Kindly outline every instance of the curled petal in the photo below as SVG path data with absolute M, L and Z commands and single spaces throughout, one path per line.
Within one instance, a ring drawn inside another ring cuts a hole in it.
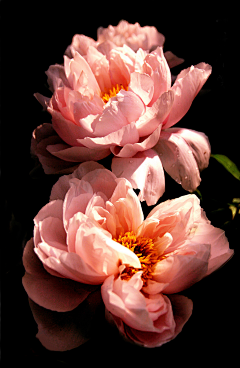
M 208 267 L 208 261 L 210 256 L 210 252 L 211 246 L 208 244 L 194 244 L 190 243 L 190 245 L 185 247 L 176 254 L 167 256 L 167 257 L 158 263 L 155 269 L 153 280 L 162 283 L 168 283 L 168 285 L 164 288 L 163 292 L 167 294 L 177 293 L 189 287 L 203 278 L 206 274 Z
M 118 146 L 111 147 L 111 152 L 117 157 L 132 157 L 138 153 L 139 152 L 147 151 L 149 149 L 155 146 L 158 142 L 161 130 L 161 125 L 158 125 L 158 126 L 152 134 L 151 134 L 145 139 L 141 142 L 135 143 L 129 143 L 125 144 L 122 148 Z
M 132 183 L 133 188 L 140 189 L 139 199 L 142 201 L 146 199 L 147 205 L 154 205 L 164 192 L 165 188 L 165 183 L 164 174 L 161 162 L 159 157 L 153 150 L 149 149 L 149 150 L 139 153 L 133 157 L 129 158 L 121 158 L 115 157 L 112 161 L 112 170 L 117 177 L 124 177 Z
M 154 90 L 154 85 L 153 81 L 149 75 L 141 73 L 133 72 L 131 75 L 130 79 L 129 90 L 134 92 L 135 93 L 141 98 L 145 105 L 148 105 L 151 100 L 153 96 Z
M 135 123 L 131 123 L 124 126 L 118 130 L 114 131 L 106 136 L 93 138 L 87 137 L 78 140 L 80 144 L 82 144 L 87 147 L 92 149 L 93 148 L 99 149 L 100 147 L 105 149 L 109 148 L 113 146 L 123 146 L 129 143 L 137 143 L 139 140 L 139 136 Z
M 208 138 L 204 133 L 195 131 L 194 130 L 179 128 L 171 128 L 171 132 L 175 134 L 176 134 L 184 139 L 192 151 L 192 153 L 197 163 L 198 167 L 200 171 L 207 167 L 208 166 L 211 152 L 211 149 L 210 144 Z
M 168 91 L 168 92 L 163 93 L 154 104 L 150 107 L 146 107 L 146 112 L 140 117 L 136 123 L 136 126 L 138 130 L 140 137 L 149 135 L 150 134 L 161 124 L 162 124 L 167 117 L 170 111 L 173 104 L 174 99 L 174 95 L 172 91 Z
M 234 252 L 232 249 L 229 249 L 229 243 L 227 239 L 223 230 L 216 228 L 209 223 L 205 222 L 201 222 L 198 227 L 194 234 L 194 238 L 192 240 L 200 244 L 207 241 L 211 244 L 211 252 L 208 264 L 208 268 L 206 276 L 210 274 L 220 267 L 224 264 L 233 256 Z
M 122 319 L 124 323 L 133 328 L 144 331 L 158 331 L 149 315 L 144 295 L 140 292 L 141 286 L 142 288 L 141 272 L 137 272 L 129 281 L 124 281 L 119 277 L 115 281 L 113 275 L 106 279 L 101 288 L 102 295 L 103 301 L 108 311 L 114 315 Z
M 196 65 L 182 71 L 178 76 L 174 84 L 171 88 L 175 95 L 174 99 L 174 103 L 171 112 L 167 121 L 164 127 L 166 129 L 177 123 L 188 111 L 194 99 L 210 75 L 212 70 L 210 65 L 203 63 L 201 63 Z
M 92 89 L 94 95 L 94 92 L 99 95 L 100 95 L 101 92 L 99 86 L 93 73 L 89 65 L 85 59 L 77 52 L 76 52 L 73 59 L 70 59 L 66 56 L 64 56 L 64 65 L 65 73 L 69 83 L 72 87 L 72 88 L 77 90 L 78 84 L 84 73 L 85 77 L 86 75 L 88 88 Z M 80 85 L 82 84 L 81 82 Z
M 161 158 L 163 166 L 166 171 L 177 183 L 181 184 L 184 189 L 190 191 L 194 191 L 199 185 L 201 180 L 200 178 L 198 165 L 196 161 L 191 148 L 181 135 L 176 134 L 176 132 L 169 129 L 161 132 L 161 135 L 158 144 L 154 148 Z

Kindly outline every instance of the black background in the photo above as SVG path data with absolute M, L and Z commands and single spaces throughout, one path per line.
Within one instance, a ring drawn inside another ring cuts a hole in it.
M 4 366 L 17 366 L 10 364 L 38 365 L 50 363 L 55 366 L 86 365 L 125 366 L 172 367 L 182 364 L 187 367 L 215 367 L 225 364 L 230 367 L 236 365 L 239 341 L 239 318 L 238 309 L 239 275 L 238 271 L 239 253 L 239 224 L 236 219 L 230 222 L 231 214 L 227 208 L 219 213 L 211 210 L 225 206 L 233 197 L 240 197 L 239 182 L 211 158 L 209 167 L 201 175 L 203 180 L 200 187 L 203 197 L 202 205 L 215 226 L 224 228 L 235 254 L 231 261 L 218 271 L 182 293 L 193 300 L 193 314 L 181 333 L 176 339 L 157 349 L 144 349 L 125 343 L 110 329 L 105 325 L 95 338 L 74 351 L 61 353 L 46 351 L 35 337 L 37 330 L 28 305 L 27 296 L 22 287 L 21 279 L 24 272 L 21 259 L 24 244 L 32 235 L 34 217 L 42 206 L 47 203 L 51 187 L 58 178 L 54 176 L 45 176 L 40 168 L 33 175 L 29 175 L 35 164 L 30 155 L 30 143 L 32 131 L 40 124 L 51 120 L 33 96 L 34 92 L 47 93 L 45 72 L 51 64 L 62 63 L 64 52 L 75 33 L 84 34 L 95 39 L 97 28 L 101 26 L 116 25 L 122 18 L 131 23 L 139 22 L 141 26 L 153 25 L 167 38 L 163 49 L 185 59 L 185 63 L 171 71 L 176 74 L 182 69 L 203 61 L 212 65 L 213 71 L 202 92 L 196 98 L 191 108 L 179 126 L 202 131 L 209 137 L 213 153 L 225 154 L 240 167 L 239 150 L 239 94 L 236 87 L 239 83 L 238 43 L 239 33 L 234 22 L 234 10 L 219 1 L 213 11 L 205 4 L 196 3 L 190 7 L 172 3 L 166 6 L 160 2 L 121 2 L 113 0 L 95 2 L 69 1 L 63 2 L 1 1 L 1 63 L 1 78 L 2 116 L 1 120 L 2 172 L 3 185 L 2 189 L 3 209 L 2 233 L 3 307 L 2 351 Z M 181 187 L 166 176 L 168 190 L 162 200 L 185 194 Z

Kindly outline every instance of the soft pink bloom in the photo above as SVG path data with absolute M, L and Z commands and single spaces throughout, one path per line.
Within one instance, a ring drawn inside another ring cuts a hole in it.
M 47 72 L 49 86 L 54 93 L 51 99 L 38 94 L 36 96 L 52 116 L 52 129 L 50 124 L 38 127 L 33 134 L 32 150 L 39 158 L 46 173 L 67 173 L 79 163 L 89 160 L 101 160 L 113 152 L 112 170 L 119 177 L 126 177 L 135 188 L 141 189 L 140 196 L 141 200 L 146 200 L 148 205 L 155 204 L 165 189 L 164 169 L 189 192 L 195 190 L 200 183 L 199 171 L 208 166 L 210 147 L 207 137 L 203 133 L 181 128 L 172 128 L 187 112 L 193 100 L 211 73 L 211 68 L 208 64 L 202 63 L 181 71 L 172 87 L 170 70 L 161 47 L 150 53 L 139 49 L 136 53 L 127 46 L 111 49 L 102 45 L 101 52 L 90 45 L 84 58 L 77 51 L 73 58 L 64 57 L 64 65 L 51 65 Z
M 70 45 L 69 50 L 73 53 L 76 51 L 83 51 L 86 44 L 97 46 L 102 43 L 108 41 L 112 42 L 115 46 L 122 46 L 125 44 L 135 51 L 137 51 L 140 47 L 144 50 L 149 50 L 154 47 L 163 46 L 165 39 L 164 35 L 158 32 L 156 28 L 149 26 L 141 27 L 139 23 L 131 24 L 124 20 L 121 20 L 117 26 L 110 25 L 106 28 L 100 27 L 97 31 L 97 41 L 83 35 L 74 35 L 71 46 Z
M 164 35 L 158 32 L 156 28 L 152 26 L 147 26 L 141 27 L 139 23 L 131 24 L 124 20 L 121 20 L 117 26 L 110 25 L 106 28 L 100 27 L 97 31 L 97 41 L 89 37 L 82 34 L 75 34 L 70 45 L 68 47 L 65 52 L 70 58 L 74 56 L 76 52 L 83 56 L 87 54 L 88 47 L 91 46 L 96 48 L 100 51 L 106 47 L 109 49 L 119 47 L 126 45 L 136 52 L 140 48 L 146 51 L 151 51 L 158 47 L 163 47 L 165 40 Z M 172 68 L 184 62 L 184 59 L 178 57 L 170 51 L 168 51 L 164 54 L 170 68 Z
M 34 237 L 28 242 L 24 252 L 23 259 L 26 272 L 22 282 L 31 300 L 31 307 L 39 328 L 38 337 L 44 346 L 53 350 L 64 350 L 74 348 L 88 339 L 90 331 L 96 324 L 94 317 L 101 301 L 97 285 L 102 285 L 101 290 L 102 298 L 107 311 L 107 318 L 113 321 L 128 339 L 148 347 L 158 346 L 172 339 L 179 333 L 191 314 L 192 302 L 185 297 L 176 294 L 189 287 L 224 264 L 233 255 L 223 231 L 212 226 L 201 209 L 196 195 L 188 195 L 161 203 L 152 210 L 145 220 L 139 200 L 130 183 L 124 178 L 119 178 L 96 162 L 87 162 L 81 164 L 72 174 L 61 177 L 53 187 L 49 203 L 42 208 L 34 219 Z M 68 312 L 65 321 L 64 312 Z

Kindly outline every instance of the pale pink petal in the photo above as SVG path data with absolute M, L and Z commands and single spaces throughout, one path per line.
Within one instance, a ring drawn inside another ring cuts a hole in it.
M 26 272 L 23 278 L 23 285 L 28 295 L 34 302 L 43 307 L 52 310 L 60 312 L 64 312 L 72 310 L 85 300 L 92 290 L 92 287 L 69 280 L 55 277 L 46 272 L 37 256 L 36 255 L 33 250 L 34 245 L 32 239 L 26 244 L 23 255 L 23 262 Z
M 65 52 L 65 54 L 71 58 L 74 57 L 75 53 L 77 52 L 81 55 L 83 56 L 87 54 L 88 48 L 92 46 L 96 46 L 97 44 L 97 42 L 91 38 L 86 36 L 82 34 L 75 34 L 73 37 L 71 45 L 69 46 Z
M 78 229 L 76 235 L 76 242 L 75 246 L 76 252 L 84 262 L 90 266 L 95 272 L 102 276 L 117 275 L 119 264 L 128 264 L 134 267 L 140 268 L 141 267 L 139 259 L 134 253 L 111 238 L 111 234 L 108 233 L 89 221 L 81 224 Z
M 129 143 L 125 144 L 122 148 L 118 146 L 115 146 L 110 148 L 112 153 L 117 157 L 132 157 L 136 155 L 139 152 L 147 151 L 156 145 L 159 139 L 161 130 L 161 125 L 158 125 L 158 126 L 152 134 L 151 134 L 145 139 L 141 142 L 130 144 L 132 143 Z
M 198 224 L 203 221 L 202 218 L 202 211 L 200 206 L 200 202 L 197 196 L 189 194 L 175 199 L 166 201 L 161 203 L 153 208 L 150 212 L 143 224 L 148 226 L 144 226 L 142 230 L 147 237 L 152 228 L 154 236 L 163 236 L 165 232 L 169 232 L 174 240 L 168 249 L 168 253 L 177 250 L 180 244 L 185 241 L 188 236 L 192 236 L 197 225 Z M 151 226 L 151 220 L 156 219 L 155 225 Z M 206 222 L 208 220 L 203 220 Z
M 124 126 L 118 130 L 114 131 L 106 136 L 93 138 L 87 137 L 78 140 L 80 144 L 82 144 L 87 147 L 92 149 L 97 148 L 95 149 L 103 148 L 107 149 L 113 146 L 123 146 L 127 144 L 128 143 L 137 143 L 139 140 L 139 136 L 135 123 L 131 123 Z M 111 124 L 111 120 L 109 115 L 109 124 Z
M 75 89 L 79 80 L 82 76 L 84 72 L 85 77 L 86 75 L 88 87 L 93 90 L 93 92 L 99 95 L 100 95 L 101 92 L 99 86 L 93 73 L 89 65 L 85 59 L 77 52 L 76 52 L 73 59 L 70 59 L 66 56 L 64 56 L 64 65 L 65 73 L 68 79 L 68 81 L 72 88 Z
M 152 78 L 154 82 L 154 92 L 153 97 L 151 101 L 151 105 L 160 97 L 162 93 L 166 92 L 170 89 L 171 85 L 171 74 L 170 69 L 166 60 L 164 56 L 162 47 L 158 47 L 158 48 L 154 50 L 151 54 L 147 54 L 145 58 L 145 62 L 151 67 L 152 71 L 151 79 Z
M 53 185 L 50 197 L 50 201 L 52 201 L 58 199 L 64 200 L 66 194 L 70 187 L 70 179 L 75 178 L 81 179 L 89 172 L 93 171 L 97 169 L 104 169 L 104 167 L 98 163 L 93 161 L 88 161 L 90 162 L 83 163 L 78 166 L 78 167 L 72 174 L 68 175 L 61 176 L 56 183 L 56 184 Z
M 106 279 L 101 288 L 102 298 L 107 310 L 115 316 L 121 318 L 124 323 L 133 328 L 144 331 L 159 331 L 154 325 L 152 319 L 150 318 L 145 299 L 144 295 L 140 292 L 141 286 L 142 288 L 141 272 L 134 275 L 129 281 L 123 281 L 120 277 L 114 280 L 114 276 L 110 276 L 110 277 Z
M 91 336 L 91 335 L 98 324 L 99 312 L 102 302 L 99 290 L 96 291 L 89 294 L 88 298 L 72 311 L 63 313 L 59 312 L 54 312 L 39 306 L 29 299 L 29 302 L 34 318 L 38 325 L 38 332 L 36 336 L 39 339 L 43 346 L 49 350 L 58 351 L 64 351 L 76 348 L 87 341 Z
M 171 132 L 183 138 L 189 146 L 196 161 L 199 169 L 200 171 L 207 167 L 208 166 L 210 157 L 211 149 L 209 141 L 207 137 L 204 133 L 195 131 L 193 130 L 181 128 L 171 128 Z M 170 131 L 170 129 L 167 130 Z
M 147 35 L 148 45 L 146 49 L 150 50 L 152 48 L 158 46 L 163 46 L 165 41 L 165 38 L 163 34 L 159 33 L 155 27 L 151 26 L 145 26 L 140 30 L 145 34 Z
M 39 232 L 39 226 L 40 222 L 44 220 L 45 218 L 50 217 L 56 218 L 62 221 L 63 217 L 63 202 L 60 198 L 56 200 L 52 201 L 47 204 L 43 207 L 41 209 L 35 217 L 34 220 L 34 226 L 35 224 L 34 230 L 34 234 L 35 244 L 36 244 L 41 241 L 41 238 Z
M 205 276 L 208 268 L 208 262 L 210 255 L 210 245 L 204 244 L 194 244 L 189 241 L 175 254 L 169 255 L 164 259 L 159 262 L 156 266 L 154 273 L 153 280 L 162 283 L 169 283 L 163 291 L 164 293 L 168 294 L 177 293 L 189 287 L 201 279 Z
M 223 230 L 216 228 L 207 222 L 203 222 L 199 224 L 197 229 L 194 234 L 192 241 L 199 243 L 205 243 L 207 240 L 207 243 L 211 244 L 211 251 L 210 258 L 208 264 L 208 270 L 206 276 L 210 274 L 220 267 L 225 263 L 233 256 L 234 252 L 232 249 L 229 249 L 229 243 L 227 239 Z
M 55 248 L 66 251 L 67 250 L 66 241 L 66 233 L 64 229 L 62 220 L 58 218 L 50 217 L 48 217 L 44 219 L 39 223 L 39 229 L 42 241 L 46 242 L 46 243 Z
M 90 66 L 94 74 L 99 86 L 102 92 L 103 91 L 108 91 L 112 86 L 112 82 L 110 78 L 109 69 L 109 62 L 104 54 L 96 49 L 95 47 L 91 46 L 90 46 L 87 51 L 86 55 L 86 59 Z
M 128 55 L 124 55 L 124 50 L 128 52 L 126 44 L 123 49 L 120 51 L 113 49 L 110 52 L 110 58 L 109 62 L 110 70 L 110 74 L 111 80 L 113 85 L 119 84 L 127 87 L 130 82 L 130 73 L 134 71 L 133 61 Z
M 121 231 L 118 231 L 124 233 L 128 231 L 132 231 L 136 232 L 139 226 L 142 224 L 144 217 L 139 199 L 137 197 L 130 184 L 123 177 L 117 180 L 118 184 L 110 200 L 114 206 L 116 213 L 116 223 L 121 225 Z
M 164 174 L 161 162 L 159 157 L 153 150 L 149 149 L 149 150 L 139 153 L 135 157 L 129 158 L 119 158 L 115 157 L 112 161 L 112 170 L 117 177 L 124 177 L 132 183 L 133 188 L 140 189 L 139 199 L 142 201 L 146 199 L 147 205 L 154 205 L 164 192 L 165 188 L 165 183 Z
M 90 171 L 83 176 L 82 179 L 90 184 L 94 193 L 98 193 L 98 192 L 102 193 L 109 199 L 112 195 L 116 187 L 116 176 L 110 171 L 106 169 L 100 169 L 100 168 L 93 171 Z
M 129 123 L 137 121 L 141 115 L 145 112 L 145 105 L 139 97 L 134 93 L 130 91 L 120 90 L 120 91 L 116 96 L 116 98 L 118 102 L 118 107 L 127 119 Z
M 53 127 L 57 133 L 63 140 L 65 142 L 71 146 L 80 146 L 78 139 L 85 137 L 85 131 L 82 127 L 77 125 L 73 122 L 64 118 L 60 112 L 52 109 L 53 108 L 48 107 L 48 110 L 52 116 L 52 121 Z
M 66 231 L 68 227 L 68 223 L 71 217 L 73 217 L 75 213 L 80 212 L 85 213 L 85 212 L 87 205 L 93 194 L 93 191 L 91 185 L 87 182 L 83 180 L 80 181 L 76 179 L 71 179 L 69 183 L 70 187 L 68 191 L 65 196 L 65 198 L 63 204 L 63 221 Z
M 150 134 L 161 124 L 162 124 L 168 115 L 170 111 L 173 104 L 174 99 L 174 95 L 172 91 L 168 91 L 168 92 L 163 93 L 154 104 L 150 107 L 146 107 L 146 112 L 140 117 L 136 123 L 136 126 L 140 137 L 149 135 Z
M 150 102 L 153 96 L 154 90 L 154 85 L 153 81 L 149 75 L 136 72 L 132 72 L 130 78 L 129 91 L 132 91 L 140 97 L 146 106 Z
M 168 119 L 166 123 L 164 128 L 166 129 L 177 123 L 188 111 L 194 99 L 210 75 L 212 70 L 210 65 L 203 63 L 201 63 L 196 65 L 182 71 L 178 76 L 172 88 L 175 94 L 174 103 Z
M 154 148 L 161 158 L 163 166 L 166 171 L 177 183 L 181 184 L 184 189 L 190 191 L 194 191 L 199 185 L 201 180 L 200 178 L 198 165 L 196 161 L 191 148 L 185 140 L 179 135 L 170 129 L 161 132 L 161 135 L 158 144 Z
M 75 163 L 86 162 L 84 161 L 94 160 L 98 161 L 106 157 L 110 154 L 110 152 L 109 148 L 95 149 L 90 148 L 86 147 L 70 147 L 64 144 L 56 144 L 54 145 L 48 145 L 47 147 L 47 151 L 51 153 L 54 156 L 64 161 Z

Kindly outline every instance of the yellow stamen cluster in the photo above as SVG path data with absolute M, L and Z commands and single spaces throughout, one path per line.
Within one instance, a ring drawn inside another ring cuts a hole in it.
M 128 90 L 128 87 L 125 87 L 121 84 L 116 84 L 115 86 L 110 89 L 106 92 L 103 92 L 101 97 L 105 104 L 106 103 L 108 102 L 110 98 L 115 97 L 122 89 L 126 91 Z
M 120 234 L 118 238 L 114 240 L 129 249 L 136 254 L 140 261 L 141 265 L 140 269 L 130 266 L 126 265 L 126 267 L 120 277 L 125 280 L 129 280 L 134 274 L 140 271 L 143 271 L 142 276 L 143 286 L 146 286 L 148 279 L 152 277 L 156 263 L 158 262 L 163 258 L 159 256 L 157 252 L 156 247 L 154 244 L 154 239 L 142 237 L 138 237 L 132 232 L 127 232 L 124 234 Z

